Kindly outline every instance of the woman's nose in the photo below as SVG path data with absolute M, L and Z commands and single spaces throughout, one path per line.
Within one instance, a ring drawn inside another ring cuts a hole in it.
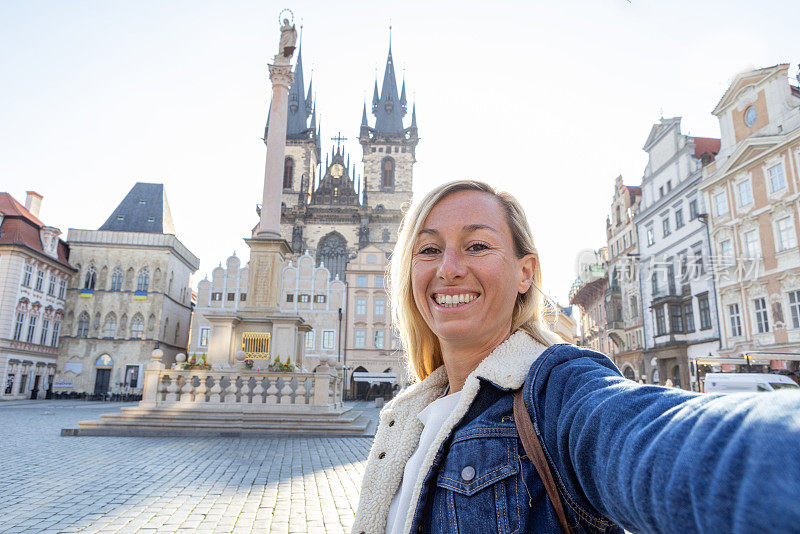
M 466 272 L 462 256 L 459 251 L 452 248 L 447 248 L 442 255 L 442 260 L 437 273 L 439 277 L 445 280 L 453 279 L 465 276 Z

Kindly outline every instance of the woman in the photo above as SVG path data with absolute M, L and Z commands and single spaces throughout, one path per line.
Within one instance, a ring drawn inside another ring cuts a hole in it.
M 800 395 L 788 392 L 765 395 L 712 396 L 637 384 L 623 378 L 607 356 L 563 343 L 540 323 L 541 269 L 525 214 L 516 199 L 480 182 L 462 181 L 446 184 L 432 191 L 406 215 L 392 259 L 391 276 L 393 311 L 413 372 L 420 380 L 385 406 L 367 465 L 353 533 L 442 532 L 623 532 L 620 527 L 641 532 L 780 532 L 800 529 L 800 507 L 795 502 L 800 479 Z M 544 453 L 545 475 L 551 474 L 551 500 L 529 454 L 531 437 L 521 442 L 519 429 L 529 417 Z M 524 387 L 521 396 L 515 413 L 514 392 Z

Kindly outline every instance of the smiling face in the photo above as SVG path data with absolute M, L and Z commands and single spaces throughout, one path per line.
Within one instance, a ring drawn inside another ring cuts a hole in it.
M 417 308 L 428 326 L 439 339 L 444 351 L 448 346 L 481 349 L 496 346 L 510 334 L 514 306 L 518 293 L 527 291 L 530 287 L 536 260 L 532 255 L 517 259 L 513 240 L 503 208 L 498 199 L 487 193 L 475 191 L 459 191 L 444 198 L 431 210 L 421 227 L 413 246 L 411 274 L 413 296 Z

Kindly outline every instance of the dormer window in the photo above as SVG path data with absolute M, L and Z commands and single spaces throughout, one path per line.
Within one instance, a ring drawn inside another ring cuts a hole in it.
M 752 127 L 756 121 L 758 115 L 757 111 L 755 107 L 751 105 L 745 111 L 744 116 L 744 120 L 747 127 Z

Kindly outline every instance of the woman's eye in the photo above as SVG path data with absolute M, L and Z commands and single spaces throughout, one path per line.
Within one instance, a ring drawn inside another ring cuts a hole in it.
M 438 252 L 438 249 L 432 246 L 424 246 L 419 252 L 419 254 L 434 254 Z
M 484 250 L 489 248 L 486 244 L 482 243 L 472 243 L 466 250 L 475 252 Z

